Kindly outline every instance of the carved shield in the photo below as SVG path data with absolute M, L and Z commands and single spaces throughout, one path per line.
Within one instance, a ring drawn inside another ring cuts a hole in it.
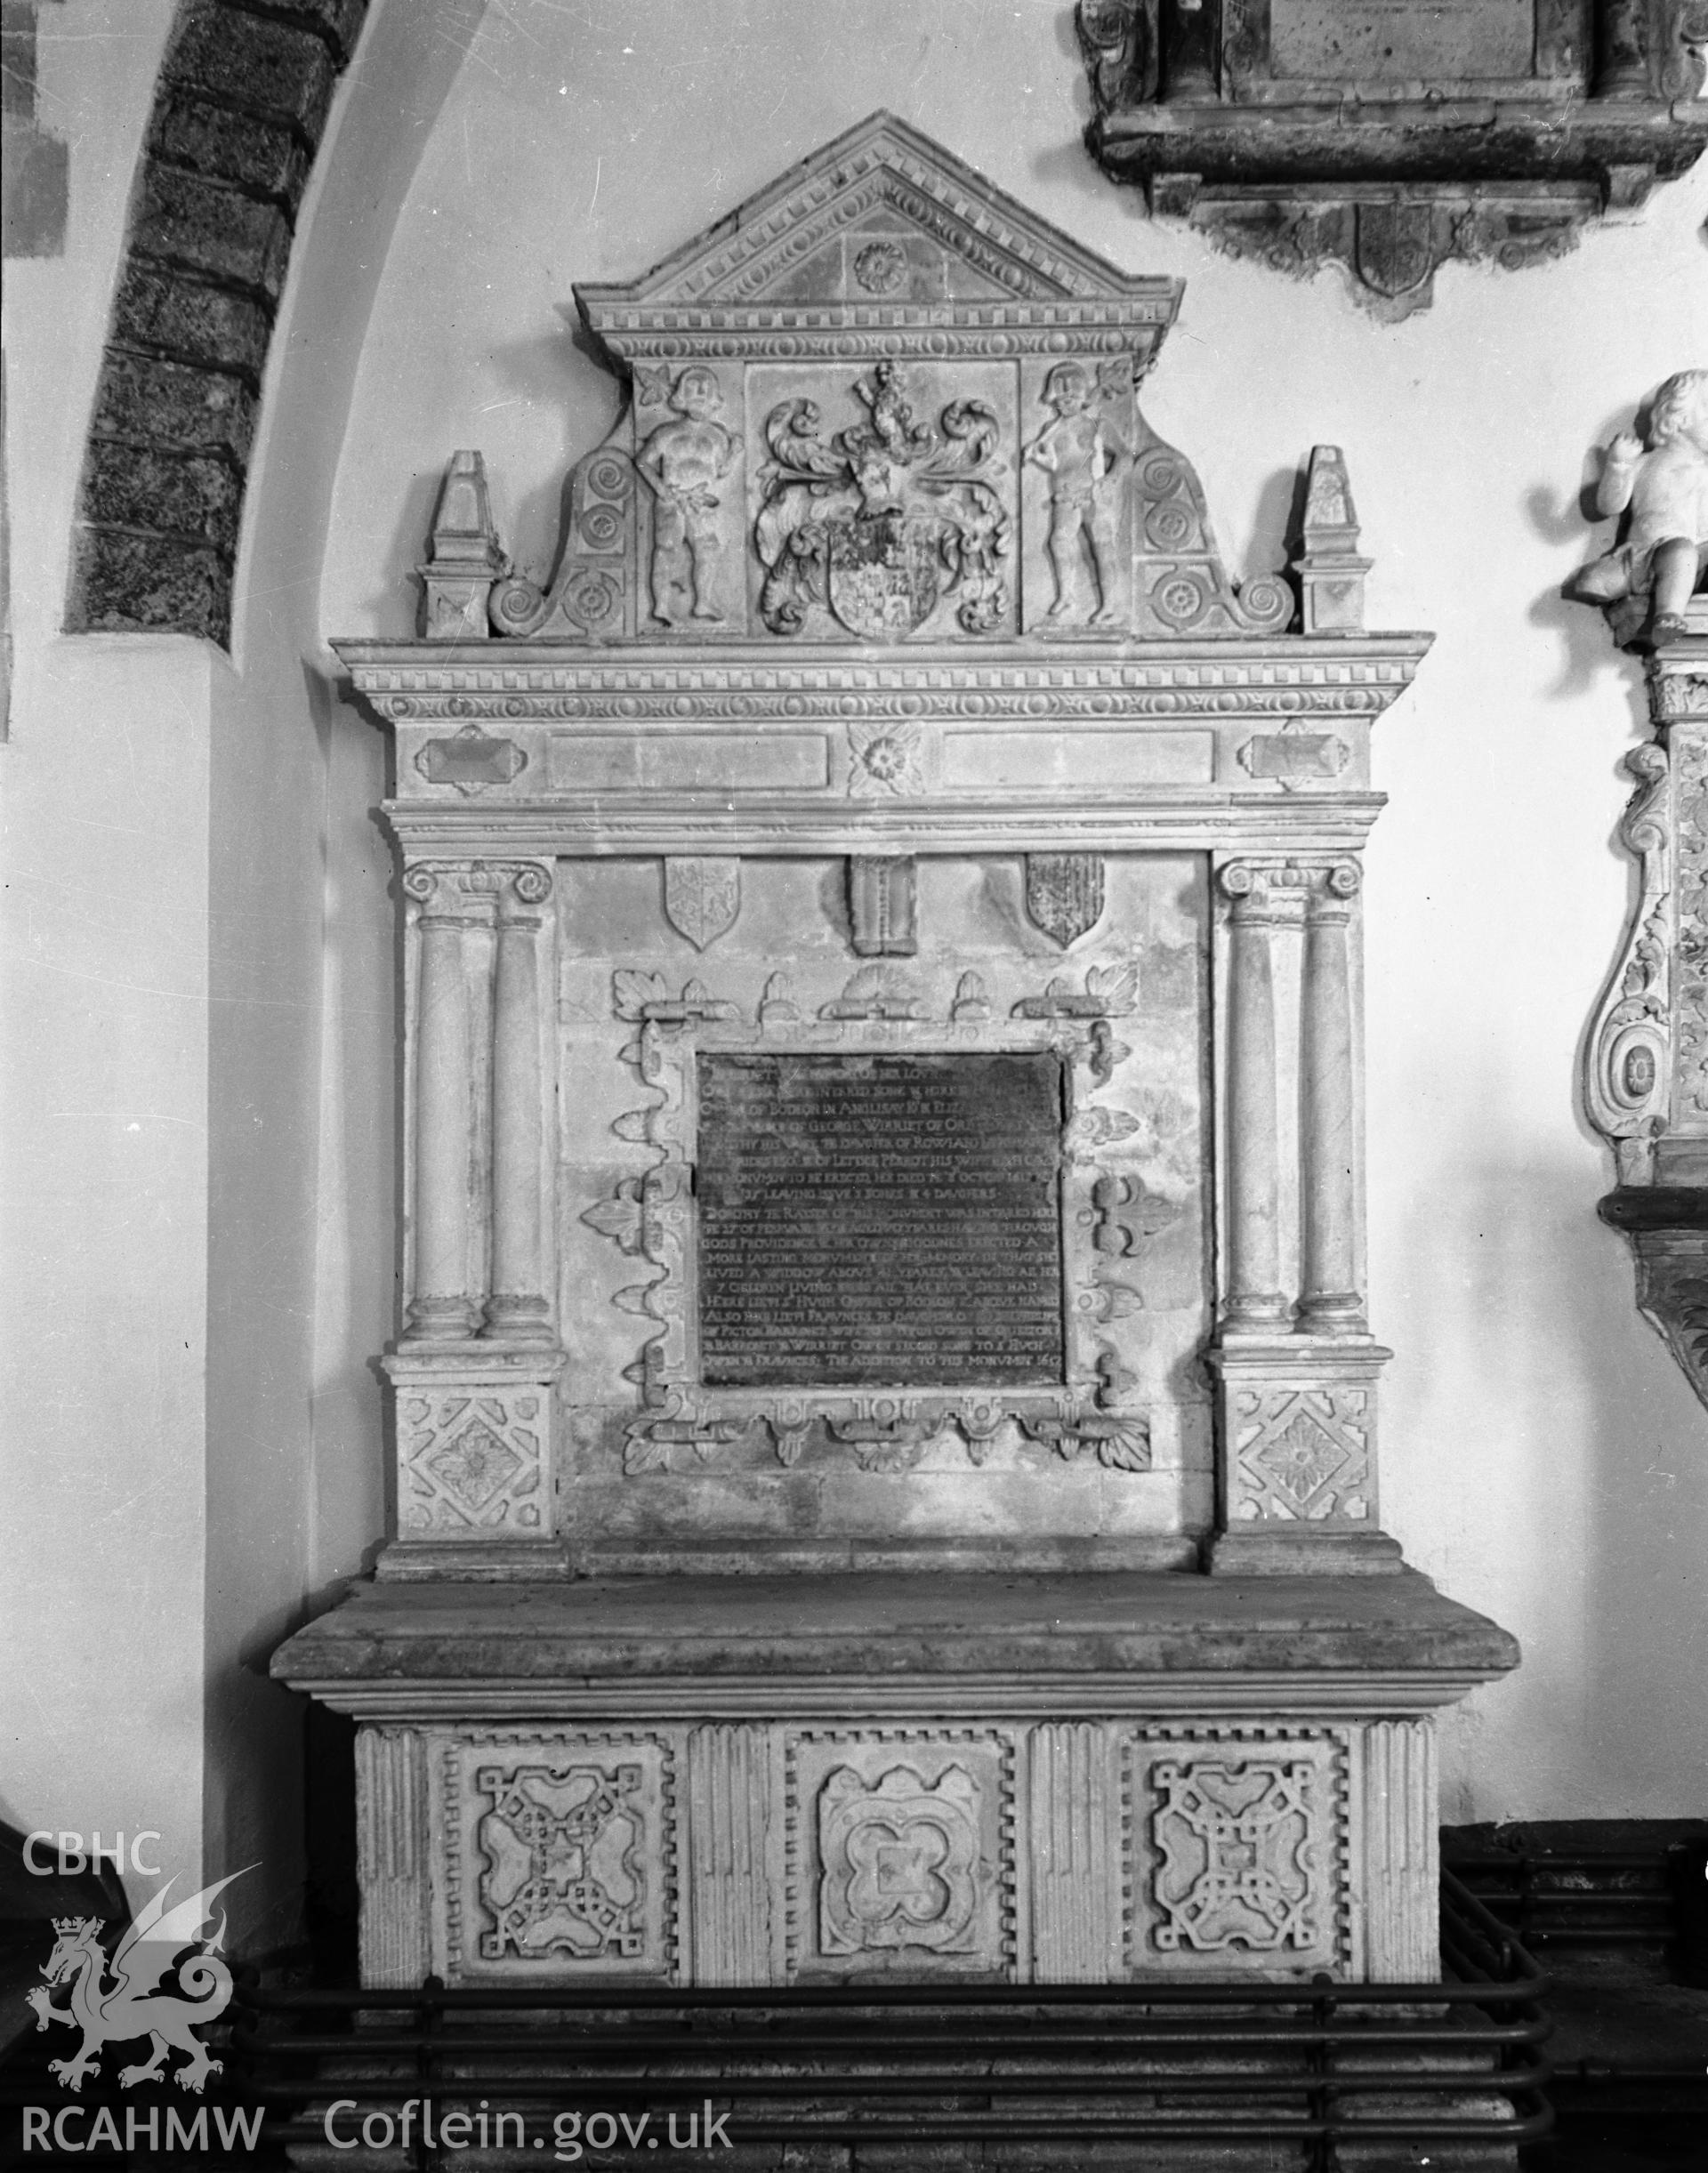
M 1393 202 L 1360 204 L 1357 209 L 1357 268 L 1361 280 L 1376 293 L 1391 299 L 1417 289 L 1430 278 L 1433 269 L 1432 229 L 1433 213 L 1430 205 Z
M 829 602 L 837 618 L 850 632 L 866 640 L 893 640 L 914 632 L 930 615 L 939 598 L 940 565 L 935 522 L 891 510 L 876 515 L 832 524 L 827 527 Z
M 1025 899 L 1027 915 L 1037 927 L 1064 949 L 1088 932 L 1103 914 L 1105 897 L 1105 867 L 1101 855 L 1047 854 L 1026 856 Z
M 739 913 L 739 858 L 724 857 L 668 857 L 665 862 L 665 910 L 669 922 L 697 949 L 703 949 L 732 927 Z

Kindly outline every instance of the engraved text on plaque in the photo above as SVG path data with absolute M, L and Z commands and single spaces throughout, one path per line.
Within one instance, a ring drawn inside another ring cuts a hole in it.
M 1049 1384 L 1063 1380 L 1059 1163 L 1064 1092 L 1062 1060 L 1049 1052 L 1012 1054 L 700 1056 L 697 1171 L 701 1378 L 707 1387 L 826 1384 Z

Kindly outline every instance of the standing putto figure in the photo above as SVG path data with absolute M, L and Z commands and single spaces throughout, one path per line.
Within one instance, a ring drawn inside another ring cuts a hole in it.
M 1047 616 L 1063 618 L 1078 585 L 1083 550 L 1089 551 L 1098 604 L 1090 623 L 1099 626 L 1116 622 L 1116 569 L 1118 557 L 1116 507 L 1109 483 L 1117 468 L 1131 458 L 1130 451 L 1097 407 L 1098 388 L 1088 368 L 1070 360 L 1054 366 L 1044 382 L 1043 398 L 1056 415 L 1025 447 L 1024 458 L 1050 475 L 1051 519 L 1048 548 L 1057 592 Z
M 1576 578 L 1579 595 L 1604 605 L 1652 596 L 1651 637 L 1658 641 L 1685 632 L 1685 610 L 1708 562 L 1708 369 L 1692 369 L 1672 375 L 1659 387 L 1652 404 L 1646 447 L 1635 432 L 1620 432 L 1609 447 L 1596 500 L 1599 513 L 1608 518 L 1630 510 L 1626 535 L 1617 548 L 1586 566 Z
M 712 487 L 727 474 L 736 459 L 736 442 L 729 431 L 714 419 L 723 403 L 716 376 L 708 369 L 692 366 L 680 372 L 667 401 L 674 420 L 653 430 L 637 456 L 636 466 L 655 495 L 650 581 L 654 621 L 667 626 L 679 624 L 676 596 L 686 589 L 692 619 L 716 623 L 722 619 L 713 595 L 721 543 L 715 517 L 720 502 Z

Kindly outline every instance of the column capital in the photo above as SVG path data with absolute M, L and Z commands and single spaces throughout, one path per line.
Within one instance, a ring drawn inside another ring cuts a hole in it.
M 552 894 L 554 876 L 550 861 L 471 860 L 450 861 L 433 859 L 411 861 L 405 869 L 401 883 L 407 896 L 420 904 L 455 913 L 461 905 L 463 917 L 478 917 L 481 902 L 491 900 L 503 904 L 512 898 L 527 905 L 541 904 Z

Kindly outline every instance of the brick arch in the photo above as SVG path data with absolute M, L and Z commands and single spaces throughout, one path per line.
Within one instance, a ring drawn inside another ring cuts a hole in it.
M 324 132 L 335 84 L 351 57 L 370 0 L 181 0 L 157 82 L 92 418 L 79 503 L 66 631 L 189 633 L 230 646 L 232 589 L 248 465 L 259 416 L 264 366 L 294 244 L 295 219 Z

